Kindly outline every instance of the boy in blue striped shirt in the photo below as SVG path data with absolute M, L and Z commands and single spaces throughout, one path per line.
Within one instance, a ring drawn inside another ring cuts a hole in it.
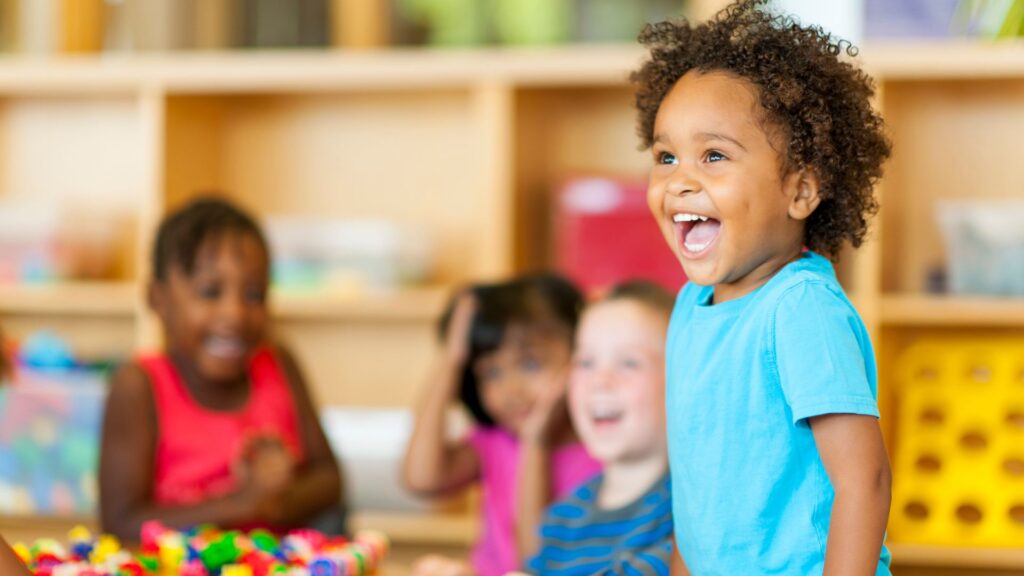
M 669 483 L 665 427 L 664 388 L 664 337 L 673 305 L 673 297 L 653 284 L 634 282 L 616 287 L 605 299 L 587 308 L 578 328 L 569 392 L 570 413 L 579 436 L 592 456 L 603 463 L 604 472 L 549 508 L 540 531 L 541 549 L 528 565 L 529 572 L 545 575 L 667 575 L 672 548 L 671 492 Z

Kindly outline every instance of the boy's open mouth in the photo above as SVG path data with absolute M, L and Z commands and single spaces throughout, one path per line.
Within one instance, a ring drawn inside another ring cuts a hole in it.
M 721 227 L 720 221 L 710 217 L 693 213 L 677 213 L 672 216 L 672 220 L 676 227 L 678 241 L 683 250 L 684 256 L 693 257 L 698 257 L 707 251 L 718 237 Z
M 608 406 L 592 406 L 589 411 L 592 420 L 596 426 L 601 427 L 617 424 L 621 420 L 624 415 L 624 411 L 620 408 L 616 408 Z

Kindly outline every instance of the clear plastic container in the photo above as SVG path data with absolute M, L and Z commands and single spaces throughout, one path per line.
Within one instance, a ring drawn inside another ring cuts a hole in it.
M 937 215 L 946 243 L 950 291 L 955 293 L 1015 296 L 1024 295 L 1024 200 L 981 200 L 975 201 L 948 201 L 938 204 Z
M 389 289 L 403 285 L 420 283 L 428 279 L 433 267 L 433 237 L 420 226 L 382 220 L 350 220 L 309 217 L 276 217 L 267 220 L 266 228 L 273 255 L 274 281 L 277 287 L 287 289 L 346 289 L 352 287 L 375 289 Z

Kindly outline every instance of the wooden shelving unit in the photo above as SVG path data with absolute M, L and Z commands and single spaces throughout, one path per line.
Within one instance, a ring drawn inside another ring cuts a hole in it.
M 271 309 L 275 318 L 287 321 L 368 321 L 391 322 L 432 322 L 439 318 L 447 300 L 449 291 L 441 287 L 425 287 L 421 288 L 399 289 L 393 292 L 365 295 L 355 294 L 348 296 L 326 293 L 279 293 L 272 296 Z
M 886 325 L 912 327 L 963 327 L 967 328 L 988 327 L 1002 327 L 1011 328 L 1024 326 L 1024 298 L 966 297 L 923 295 L 886 295 L 881 300 L 881 312 L 883 321 Z
M 985 549 L 895 544 L 891 546 L 894 565 L 898 569 L 894 572 L 900 576 L 951 576 L 955 575 L 970 576 L 1007 576 L 1024 571 L 1024 549 Z
M 132 282 L 81 282 L 60 284 L 20 285 L 0 284 L 0 314 L 21 315 L 91 316 L 121 317 L 130 318 L 136 311 L 140 295 L 138 285 Z
M 158 332 L 141 299 L 148 245 L 161 214 L 203 190 L 222 189 L 261 216 L 296 214 L 385 219 L 426 225 L 437 239 L 437 270 L 430 284 L 383 295 L 277 295 L 273 301 L 278 335 L 293 346 L 321 404 L 410 406 L 436 346 L 435 321 L 452 287 L 471 280 L 494 279 L 549 263 L 551 191 L 561 177 L 582 173 L 615 173 L 642 178 L 651 160 L 637 149 L 628 75 L 644 55 L 637 46 L 467 51 L 394 50 L 357 53 L 276 53 L 114 58 L 65 58 L 49 61 L 0 60 L 0 197 L 42 196 L 69 203 L 90 203 L 129 215 L 131 223 L 120 278 L 109 283 L 60 286 L 47 289 L 0 287 L 0 320 L 15 336 L 43 326 L 59 328 L 91 351 L 127 354 L 156 344 Z M 839 272 L 873 334 L 879 359 L 883 411 L 893 406 L 894 358 L 920 336 L 1001 333 L 1024 328 L 1024 298 L 996 299 L 926 294 L 927 272 L 943 263 L 942 239 L 932 214 L 941 199 L 1021 197 L 1024 184 L 1018 153 L 1024 124 L 1024 44 L 944 42 L 866 45 L 858 58 L 878 82 L 878 104 L 887 120 L 896 149 L 882 185 L 882 209 L 867 246 L 842 260 Z M 951 570 L 1024 569 L 1019 553 L 899 546 L 893 552 L 900 568 L 943 566 Z M 885 418 L 890 442 L 895 427 Z

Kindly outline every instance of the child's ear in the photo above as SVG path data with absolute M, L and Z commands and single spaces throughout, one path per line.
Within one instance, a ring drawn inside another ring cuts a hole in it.
M 168 300 L 167 287 L 164 282 L 153 280 L 148 284 L 146 297 L 149 309 L 161 318 L 164 318 Z
M 788 210 L 789 216 L 795 220 L 804 221 L 811 215 L 821 202 L 820 189 L 820 181 L 816 171 L 810 168 L 801 168 L 790 175 L 790 184 L 793 188 L 790 195 L 791 200 Z

